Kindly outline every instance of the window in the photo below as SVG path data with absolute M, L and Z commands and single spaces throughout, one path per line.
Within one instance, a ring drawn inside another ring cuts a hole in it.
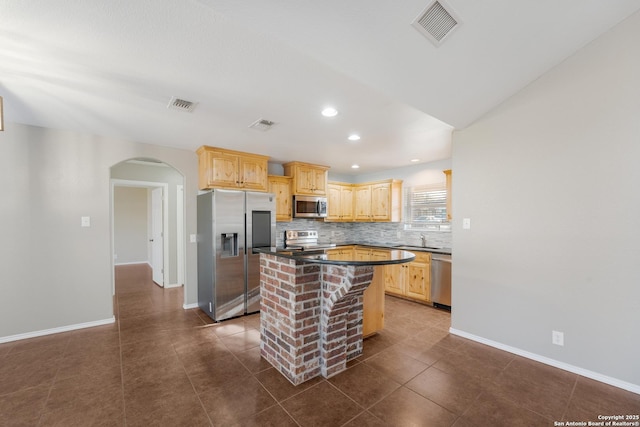
M 417 229 L 432 228 L 430 226 L 437 224 L 447 223 L 447 210 L 446 206 L 447 192 L 445 184 L 439 184 L 419 186 L 406 188 L 404 197 L 405 203 L 405 228 Z

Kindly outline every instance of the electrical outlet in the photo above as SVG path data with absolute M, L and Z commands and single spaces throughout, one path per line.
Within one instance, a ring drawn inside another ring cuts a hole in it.
M 471 219 L 469 218 L 463 218 L 463 225 L 462 223 L 463 229 L 470 229 L 471 227 Z
M 563 346 L 564 344 L 564 333 L 559 331 L 552 331 L 552 344 L 558 345 L 559 346 Z

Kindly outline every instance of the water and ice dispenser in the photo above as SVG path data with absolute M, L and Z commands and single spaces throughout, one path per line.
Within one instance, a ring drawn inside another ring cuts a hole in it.
M 222 233 L 221 236 L 221 255 L 220 253 L 221 258 L 236 257 L 238 256 L 238 233 Z

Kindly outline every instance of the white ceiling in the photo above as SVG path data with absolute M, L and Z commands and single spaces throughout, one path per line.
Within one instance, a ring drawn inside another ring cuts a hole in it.
M 463 128 L 639 8 L 640 0 L 446 0 L 463 22 L 440 47 L 436 47 L 409 25 L 430 0 L 383 1 L 379 0 L 242 0 L 1 0 L 0 5 L 0 96 L 4 96 L 6 129 L 14 122 L 76 131 L 192 150 L 204 144 L 270 155 L 275 162 L 297 160 L 329 165 L 335 173 L 356 174 L 350 167 L 355 162 L 361 166 L 357 173 L 366 173 L 408 165 L 413 157 L 425 162 L 451 157 L 450 135 L 453 128 Z M 165 108 L 172 96 L 199 103 L 192 114 Z M 261 117 L 278 123 L 265 133 L 247 127 Z M 333 104 L 341 113 L 331 120 L 320 116 L 320 109 Z M 355 143 L 346 140 L 350 132 L 358 132 L 363 138 Z

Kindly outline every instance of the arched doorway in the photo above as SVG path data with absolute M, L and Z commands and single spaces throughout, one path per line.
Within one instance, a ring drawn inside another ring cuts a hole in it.
M 184 176 L 172 166 L 159 160 L 146 158 L 134 158 L 115 164 L 110 168 L 111 192 L 112 267 L 125 264 L 148 263 L 153 271 L 153 281 L 160 287 L 179 287 L 184 285 L 185 244 L 184 205 Z M 112 284 L 115 292 L 115 278 Z

